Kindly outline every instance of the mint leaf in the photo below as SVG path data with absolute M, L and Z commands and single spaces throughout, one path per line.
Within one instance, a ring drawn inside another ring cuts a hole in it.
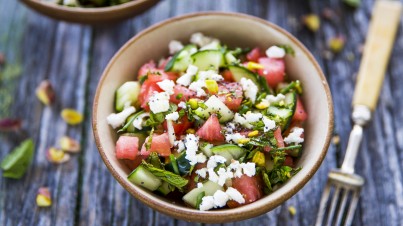
M 150 164 L 149 164 L 143 160 L 142 164 L 141 165 L 147 169 L 149 171 L 155 176 L 162 180 L 167 182 L 172 185 L 178 188 L 178 189 L 182 189 L 184 186 L 188 184 L 188 180 L 183 178 L 180 176 L 176 174 L 169 171 L 163 170 L 164 169 L 159 169 Z

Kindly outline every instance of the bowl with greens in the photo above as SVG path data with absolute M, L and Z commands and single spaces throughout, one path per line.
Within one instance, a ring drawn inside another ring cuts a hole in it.
M 95 24 L 100 23 L 111 22 L 129 18 L 138 14 L 148 9 L 159 2 L 159 0 L 20 0 L 26 5 L 34 10 L 54 19 L 62 20 L 70 22 Z

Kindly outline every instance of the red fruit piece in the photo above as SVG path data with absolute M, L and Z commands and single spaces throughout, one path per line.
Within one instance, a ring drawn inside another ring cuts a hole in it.
M 218 98 L 231 110 L 236 112 L 239 108 L 242 102 L 243 98 L 243 93 L 242 88 L 240 84 L 236 82 L 231 82 L 233 83 L 220 83 L 219 86 Z
M 296 109 L 292 119 L 292 121 L 297 121 L 302 122 L 306 120 L 308 116 L 306 112 L 302 103 L 301 99 L 298 96 L 297 102 Z
M 261 48 L 255 47 L 257 48 L 252 49 L 247 55 L 246 57 L 248 61 L 258 62 L 258 60 L 261 56 L 262 58 L 262 53 L 260 49 Z
M 177 104 L 182 101 L 185 102 L 191 98 L 196 97 L 196 92 L 192 91 L 185 87 L 180 85 L 175 85 L 174 88 L 174 94 L 170 96 L 170 101 Z
M 274 88 L 280 83 L 284 81 L 285 69 L 285 63 L 283 59 L 279 59 L 271 58 L 263 57 L 265 58 L 259 58 L 258 63 L 259 61 L 259 64 L 263 65 L 264 69 L 259 69 L 258 72 L 259 75 L 265 77 L 265 78 L 267 82 L 270 87 Z
M 233 208 L 251 203 L 263 197 L 263 186 L 262 179 L 257 175 L 250 177 L 246 175 L 242 175 L 242 176 L 238 178 L 236 177 L 232 179 L 232 186 L 236 189 L 241 193 L 245 200 L 245 203 L 241 204 L 237 202 L 232 200 L 227 202 L 227 205 L 231 208 Z
M 211 142 L 220 141 L 224 141 L 225 139 L 224 135 L 221 132 L 221 127 L 218 118 L 216 114 L 212 114 L 209 118 L 203 125 L 201 128 L 199 128 L 196 134 L 198 136 L 202 139 Z
M 143 156 L 147 156 L 152 152 L 156 152 L 161 156 L 166 157 L 170 155 L 171 153 L 171 149 L 172 145 L 170 143 L 167 132 L 159 135 L 155 134 L 152 137 L 152 139 L 150 147 L 147 151 L 146 146 L 148 143 L 149 137 L 146 138 L 145 142 L 142 147 L 141 151 L 141 155 Z
M 139 150 L 139 140 L 137 137 L 131 136 L 120 136 L 116 144 L 115 151 L 116 156 L 118 159 L 122 159 L 135 160 L 138 154 Z
M 178 120 L 178 122 L 174 122 L 172 123 L 174 128 L 175 134 L 178 138 L 179 137 L 183 134 L 184 134 L 186 130 L 192 126 L 192 122 L 189 121 L 187 115 L 184 115 L 183 117 Z M 164 121 L 163 126 L 166 131 L 167 129 L 167 123 L 168 122 Z

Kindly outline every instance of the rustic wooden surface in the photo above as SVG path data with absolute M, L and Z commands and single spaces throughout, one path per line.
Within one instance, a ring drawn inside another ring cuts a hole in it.
M 364 0 L 360 8 L 354 10 L 342 4 L 340 0 L 315 0 L 311 1 L 281 0 L 276 1 L 258 0 L 189 0 L 185 1 L 164 0 L 147 12 L 127 21 L 111 25 L 86 26 L 55 21 L 31 11 L 15 0 L 0 0 L 0 52 L 4 54 L 7 62 L 0 77 L 0 118 L 14 117 L 23 119 L 23 131 L 18 133 L 0 133 L 0 155 L 1 159 L 25 137 L 32 137 L 37 145 L 34 160 L 26 175 L 20 180 L 0 178 L 0 225 L 8 226 L 21 225 L 119 225 L 194 225 L 189 223 L 171 218 L 154 211 L 133 198 L 116 182 L 104 165 L 95 146 L 90 122 L 93 97 L 100 76 L 108 61 L 123 43 L 140 31 L 149 26 L 170 17 L 191 12 L 213 10 L 241 12 L 264 18 L 281 26 L 299 38 L 313 53 L 325 72 L 332 91 L 335 107 L 335 134 L 340 135 L 341 141 L 338 145 L 331 144 L 327 156 L 319 170 L 310 182 L 297 194 L 275 210 L 256 218 L 226 225 L 314 225 L 321 193 L 325 183 L 328 170 L 340 165 L 347 142 L 348 135 L 351 128 L 350 105 L 360 57 L 360 49 L 366 34 L 373 0 Z M 403 178 L 402 174 L 403 150 L 403 112 L 401 108 L 403 101 L 403 65 L 401 61 L 403 54 L 403 37 L 401 24 L 377 110 L 372 123 L 365 129 L 365 135 L 356 167 L 357 173 L 365 177 L 366 182 L 354 220 L 354 225 L 403 225 Z M 64 165 L 53 165 L 45 159 L 45 149 L 56 144 L 59 137 L 66 134 L 80 140 L 83 150 Z M 322 20 L 321 29 L 316 33 L 310 32 L 300 25 L 301 16 L 310 13 L 321 14 L 325 7 L 333 9 L 338 15 L 334 21 Z M 46 108 L 36 99 L 34 92 L 37 85 L 44 79 L 48 79 L 54 84 L 57 94 L 56 104 Z M 85 114 L 85 122 L 77 127 L 66 126 L 60 116 L 60 110 L 67 107 L 74 108 Z M 347 41 L 344 51 L 330 58 L 324 52 L 329 39 L 340 34 L 344 35 Z M 43 185 L 51 188 L 54 203 L 51 208 L 37 208 L 35 202 L 36 191 Z M 291 216 L 288 209 L 292 205 L 298 210 L 296 216 Z

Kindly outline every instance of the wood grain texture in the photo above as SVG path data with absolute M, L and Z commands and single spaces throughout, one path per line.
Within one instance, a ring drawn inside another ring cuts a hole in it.
M 342 139 L 338 145 L 332 144 L 320 169 L 304 188 L 281 206 L 268 213 L 253 219 L 226 224 L 233 226 L 272 225 L 313 225 L 318 209 L 320 197 L 329 169 L 340 166 L 344 154 L 351 125 L 351 101 L 361 54 L 360 47 L 365 41 L 373 0 L 364 1 L 360 9 L 354 10 L 342 4 L 340 0 L 317 0 L 305 1 L 285 0 L 279 1 L 269 0 L 203 0 L 190 0 L 184 1 L 164 0 L 150 10 L 132 19 L 111 25 L 86 26 L 55 21 L 35 13 L 21 5 L 18 1 L 0 0 L 0 51 L 6 55 L 7 63 L 20 66 L 21 71 L 12 78 L 0 80 L 0 102 L 5 103 L 10 96 L 14 98 L 7 109 L 1 112 L 0 117 L 12 116 L 24 119 L 23 132 L 10 134 L 0 133 L 0 155 L 1 159 L 26 136 L 33 137 L 36 144 L 35 158 L 27 174 L 20 180 L 0 179 L 0 225 L 81 225 L 150 225 L 185 226 L 194 224 L 174 219 L 154 211 L 129 195 L 114 179 L 104 165 L 95 146 L 90 122 L 93 97 L 99 79 L 105 66 L 116 51 L 129 39 L 141 30 L 170 17 L 192 12 L 212 10 L 240 12 L 264 18 L 281 26 L 301 40 L 314 55 L 322 67 L 332 90 L 335 107 L 335 133 Z M 403 123 L 403 112 L 399 103 L 403 103 L 403 67 L 401 60 L 403 53 L 403 37 L 401 24 L 383 86 L 379 102 L 373 121 L 365 130 L 365 135 L 356 166 L 357 173 L 365 177 L 366 182 L 354 220 L 354 225 L 403 225 Z M 46 160 L 45 153 L 50 146 L 55 146 L 62 135 L 68 135 L 80 140 L 83 151 L 72 157 L 71 161 L 62 165 L 53 165 Z M 321 14 L 326 6 L 338 13 L 337 19 L 331 21 L 323 20 L 319 32 L 313 33 L 300 26 L 301 16 L 310 13 Z M 44 79 L 50 79 L 57 92 L 57 102 L 50 107 L 44 107 L 34 96 L 35 87 Z M 86 116 L 84 123 L 78 126 L 67 126 L 60 117 L 60 110 L 67 107 L 75 108 Z M 54 203 L 51 208 L 36 208 L 35 197 L 37 189 L 42 186 L 50 186 Z M 337 35 L 344 35 L 347 41 L 343 52 L 329 58 L 325 52 L 328 40 Z M 297 209 L 297 215 L 291 216 L 288 209 L 291 205 Z M 11 94 L 6 97 L 2 93 Z

